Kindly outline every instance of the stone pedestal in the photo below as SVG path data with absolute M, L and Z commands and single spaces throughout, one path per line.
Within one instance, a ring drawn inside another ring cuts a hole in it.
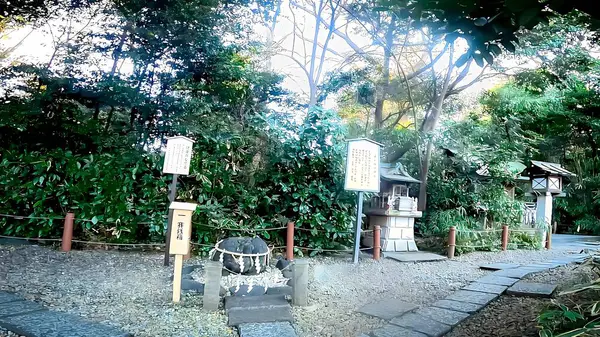
M 551 224 L 552 218 L 552 205 L 553 199 L 552 201 L 553 195 L 549 192 L 547 192 L 542 195 L 538 195 L 537 197 L 536 220 L 537 224 L 542 222 L 547 226 Z
M 414 238 L 414 219 L 422 216 L 422 212 L 416 211 L 386 211 L 389 215 L 383 214 L 379 214 L 379 212 L 375 212 L 369 215 L 369 229 L 373 229 L 378 224 L 381 228 L 381 247 L 382 251 L 418 251 Z M 364 235 L 362 242 L 364 246 L 373 246 L 373 233 L 369 232 Z

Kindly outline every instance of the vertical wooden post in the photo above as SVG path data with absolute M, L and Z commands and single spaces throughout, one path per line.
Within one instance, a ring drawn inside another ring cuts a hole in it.
M 61 249 L 63 252 L 67 252 L 71 250 L 73 231 L 74 215 L 75 214 L 70 212 L 66 214 L 64 224 L 62 240 L 61 245 Z
M 552 233 L 552 229 L 549 225 L 548 231 L 547 229 L 546 242 L 545 248 L 549 250 L 551 249 L 551 241 Z
M 507 248 L 509 237 L 509 229 L 507 225 L 503 225 L 502 228 L 502 250 L 506 252 Z
M 379 260 L 380 258 L 381 245 L 380 236 L 381 228 L 379 225 L 375 225 L 373 231 L 373 256 L 374 260 Z
M 174 272 L 173 279 L 173 302 L 177 303 L 180 302 L 181 294 L 182 267 L 183 263 L 183 255 L 181 255 L 177 254 L 176 256 L 175 254 Z
M 447 255 L 449 259 L 453 258 L 455 254 L 456 238 L 456 227 L 452 226 L 449 230 L 448 243 Z
M 294 222 L 288 222 L 287 226 L 286 255 L 286 259 L 289 261 L 293 261 L 294 257 L 294 250 L 293 252 L 294 246 Z

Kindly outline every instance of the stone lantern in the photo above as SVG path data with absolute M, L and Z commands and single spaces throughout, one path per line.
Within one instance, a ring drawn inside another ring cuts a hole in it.
M 552 221 L 552 207 L 553 197 L 557 197 L 566 196 L 563 192 L 563 179 L 576 176 L 575 174 L 565 169 L 559 164 L 532 160 L 530 167 L 525 170 L 531 180 L 531 194 L 537 196 L 536 219 L 536 223 L 543 223 L 548 226 Z
M 372 195 L 369 207 L 365 211 L 368 217 L 369 229 L 374 229 L 375 225 L 381 226 L 381 245 L 382 251 L 418 251 L 414 238 L 414 219 L 422 216 L 422 212 L 417 211 L 417 198 L 410 197 L 410 188 L 411 184 L 418 184 L 420 181 L 410 176 L 404 169 L 400 163 L 393 164 L 387 163 L 381 163 L 380 170 L 380 193 Z M 362 241 L 364 246 L 373 246 L 373 236 L 372 232 L 366 232 Z

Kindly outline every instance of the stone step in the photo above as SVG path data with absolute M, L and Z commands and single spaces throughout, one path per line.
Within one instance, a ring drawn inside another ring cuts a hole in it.
M 484 283 L 480 283 L 476 281 L 462 288 L 462 289 L 466 290 L 475 291 L 486 293 L 497 294 L 502 294 L 507 288 L 507 286 L 488 284 Z
M 439 337 L 444 335 L 451 330 L 451 326 L 446 324 L 441 323 L 431 319 L 431 318 L 420 315 L 416 313 L 408 313 L 395 318 L 390 321 L 391 324 L 395 325 L 427 335 L 431 337 Z
M 288 303 L 287 305 L 276 305 L 256 307 L 241 307 L 233 308 L 228 311 L 228 326 L 238 326 L 247 323 L 259 323 L 282 322 L 293 322 L 293 317 L 291 307 Z
M 248 323 L 239 325 L 239 333 L 240 337 L 297 337 L 296 333 L 291 324 L 287 322 L 277 322 L 275 323 Z
M 507 295 L 530 297 L 539 297 L 550 298 L 557 287 L 557 285 L 551 284 L 539 283 L 531 282 L 519 281 L 507 290 Z
M 243 308 L 259 307 L 272 306 L 290 306 L 284 295 L 263 295 L 261 296 L 229 296 L 225 297 L 224 302 L 226 312 L 232 309 Z

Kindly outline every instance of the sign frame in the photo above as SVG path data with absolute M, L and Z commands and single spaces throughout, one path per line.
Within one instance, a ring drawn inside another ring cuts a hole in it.
M 380 179 L 381 157 L 381 149 L 384 145 L 382 144 L 366 138 L 359 138 L 347 140 L 347 154 L 346 158 L 345 171 L 344 188 L 346 191 L 369 192 L 379 193 L 381 183 Z M 351 156 L 351 143 L 355 143 L 357 142 L 368 142 L 374 144 L 378 146 L 377 157 L 376 170 L 376 174 L 377 188 L 375 189 L 353 188 L 349 188 L 348 185 L 350 181 L 350 174 L 349 174 L 351 162 L 350 160 Z
M 165 153 L 162 172 L 168 174 L 189 175 L 191 160 L 193 153 L 193 140 L 184 136 L 176 136 L 172 137 L 168 137 Z M 181 158 L 177 154 L 180 152 L 176 152 L 181 146 L 185 146 L 187 154 L 185 157 Z

